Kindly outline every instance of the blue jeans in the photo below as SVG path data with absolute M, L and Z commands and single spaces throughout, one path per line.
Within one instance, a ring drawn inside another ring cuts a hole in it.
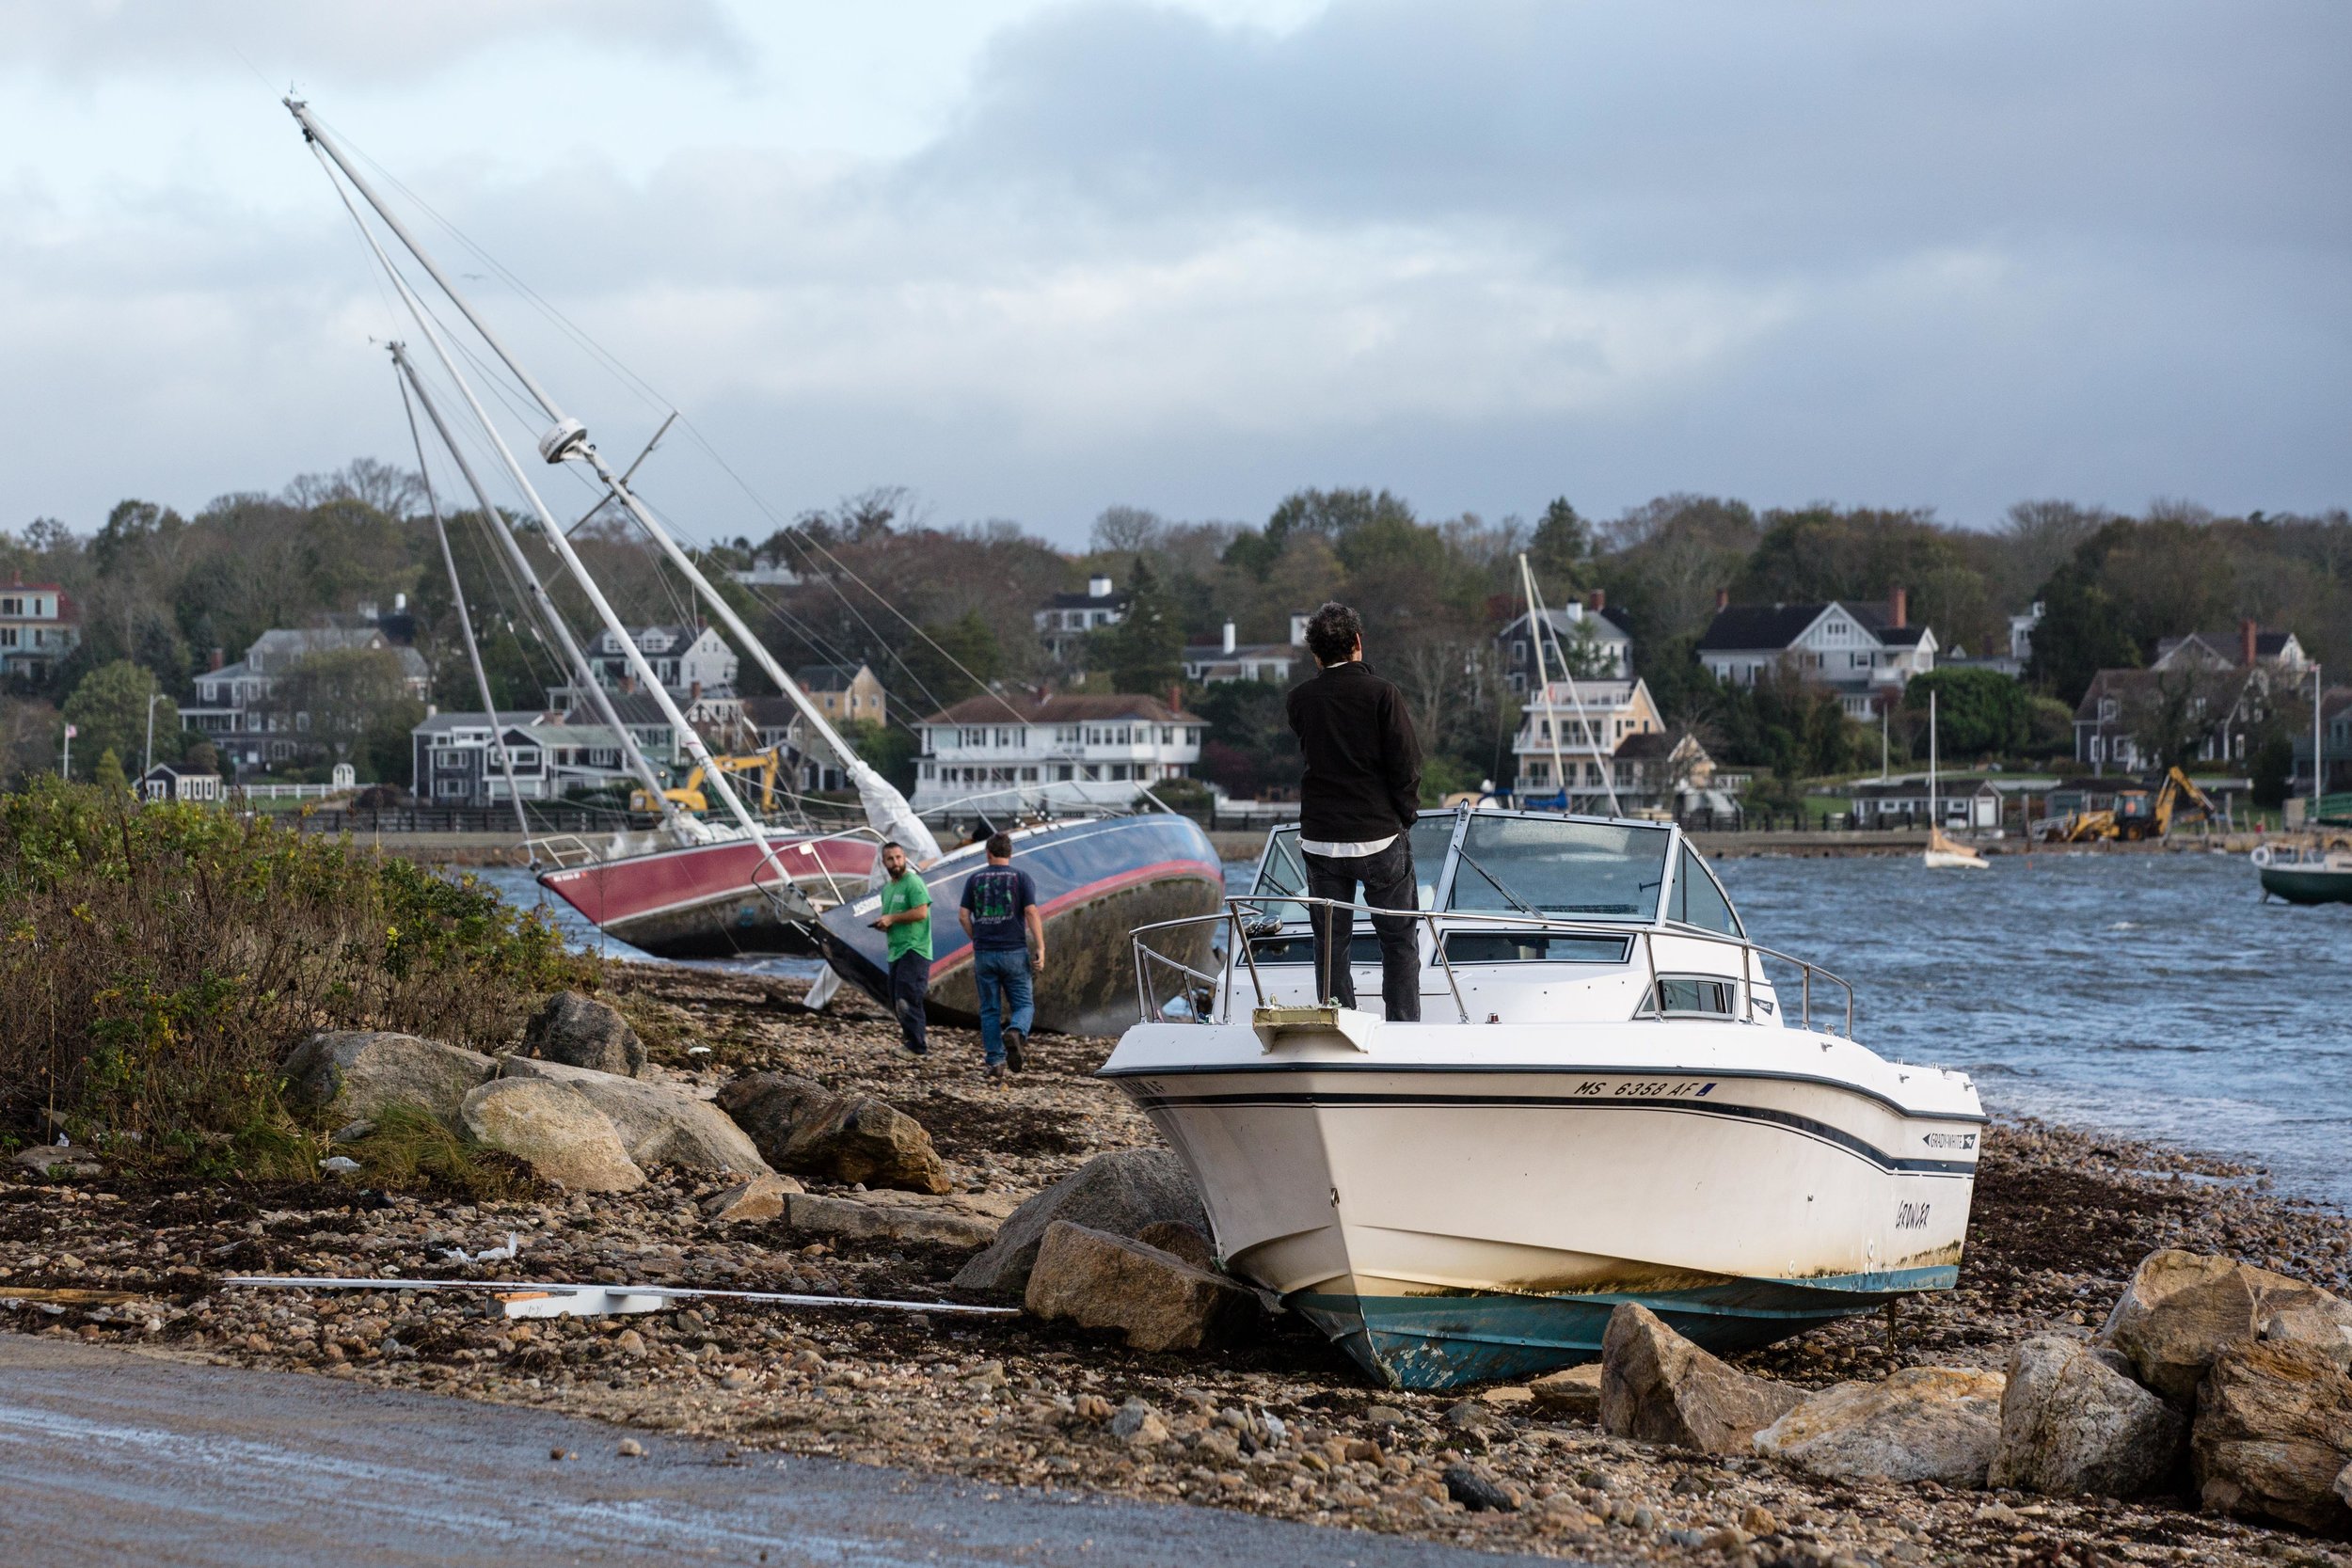
M 978 949 L 973 955 L 985 1060 L 991 1066 L 1006 1060 L 1003 1030 L 1008 1027 L 1026 1037 L 1033 1022 L 1033 1000 L 1029 957 L 1025 947 L 1018 949 Z

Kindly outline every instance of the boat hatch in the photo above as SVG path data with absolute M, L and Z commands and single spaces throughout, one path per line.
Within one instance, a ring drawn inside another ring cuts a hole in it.
M 1456 963 L 1534 962 L 1619 964 L 1629 959 L 1631 937 L 1551 933 L 1536 931 L 1453 931 L 1445 937 L 1447 959 Z
M 1458 863 L 1448 906 L 1451 910 L 1574 916 L 1648 923 L 1656 918 L 1672 835 L 1671 830 L 1620 823 L 1477 814 L 1467 824 L 1457 854 Z

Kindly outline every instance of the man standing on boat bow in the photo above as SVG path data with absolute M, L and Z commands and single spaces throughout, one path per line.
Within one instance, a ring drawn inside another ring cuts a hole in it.
M 1353 905 L 1359 883 L 1365 904 L 1375 910 L 1414 911 L 1418 902 L 1409 835 L 1419 806 L 1420 753 L 1403 694 L 1364 664 L 1360 621 L 1347 606 L 1327 601 L 1308 622 L 1306 641 L 1319 667 L 1317 675 L 1290 691 L 1286 708 L 1304 757 L 1299 840 L 1311 896 Z M 1415 922 L 1411 916 L 1374 915 L 1381 953 L 1385 1014 L 1391 1022 L 1419 1022 L 1420 997 Z M 1354 916 L 1311 905 L 1318 997 L 1353 1008 L 1356 1002 L 1349 955 Z

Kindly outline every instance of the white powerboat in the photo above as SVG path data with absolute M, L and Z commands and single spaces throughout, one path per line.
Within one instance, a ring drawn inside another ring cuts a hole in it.
M 1138 929 L 1136 964 L 1143 1013 L 1102 1069 L 1148 1113 L 1198 1179 L 1224 1265 L 1283 1296 L 1387 1384 L 1423 1389 L 1522 1374 L 1592 1358 L 1613 1307 L 1637 1300 L 1706 1347 L 1736 1350 L 1956 1281 L 1985 1116 L 1965 1074 L 1886 1062 L 1851 1039 L 1852 990 L 1825 972 L 1752 943 L 1719 884 L 1676 826 L 1647 822 L 1467 809 L 1423 815 L 1411 836 L 1421 884 L 1422 1022 L 1319 1004 L 1295 829 L 1271 835 L 1251 894 L 1228 899 L 1222 968 L 1192 970 L 1154 945 L 1195 921 Z M 1350 954 L 1359 996 L 1379 995 L 1377 943 L 1359 913 Z

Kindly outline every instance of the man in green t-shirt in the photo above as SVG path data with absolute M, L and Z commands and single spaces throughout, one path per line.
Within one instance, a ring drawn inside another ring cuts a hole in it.
M 882 893 L 880 916 L 870 924 L 887 934 L 892 1006 L 901 1028 L 903 1049 L 918 1057 L 928 1053 L 925 1009 L 932 951 L 930 899 L 926 885 L 911 865 L 904 848 L 894 842 L 882 847 L 882 859 L 886 879 Z

